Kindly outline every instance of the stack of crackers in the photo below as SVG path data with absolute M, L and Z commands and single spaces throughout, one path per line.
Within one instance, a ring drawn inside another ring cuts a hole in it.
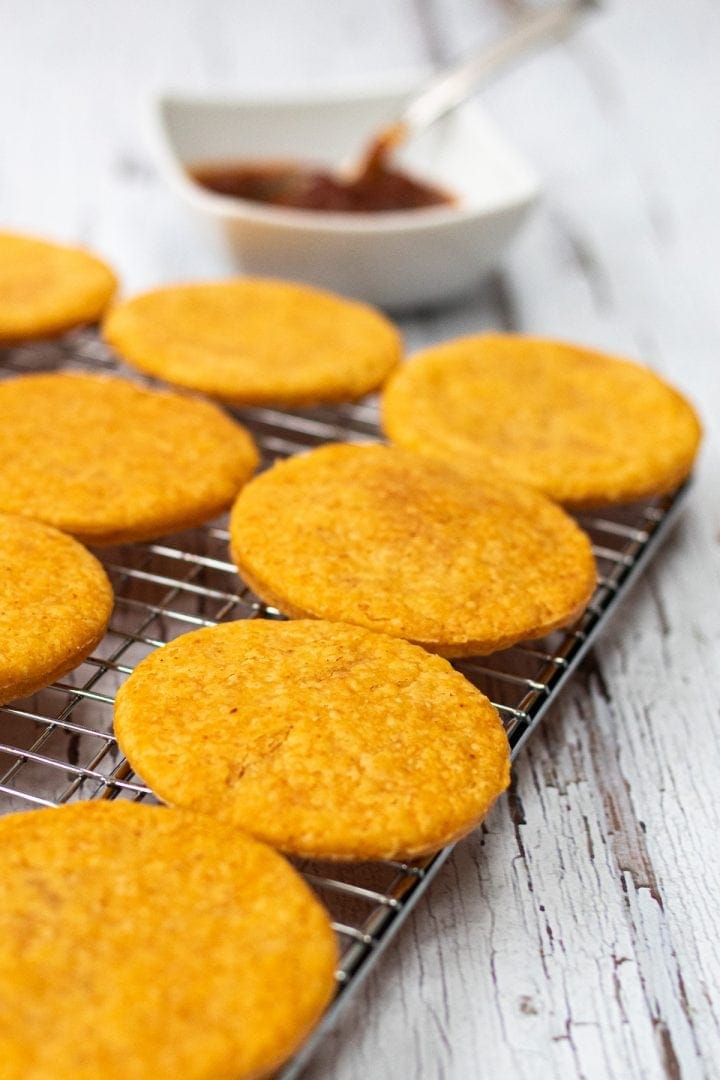
M 244 280 L 166 287 L 112 306 L 115 275 L 90 253 L 0 233 L 0 342 L 22 342 L 102 319 L 105 339 L 133 368 L 179 389 L 69 372 L 14 377 L 0 386 L 0 704 L 30 693 L 68 672 L 96 647 L 111 615 L 112 591 L 101 564 L 85 547 L 146 539 L 209 520 L 230 508 L 231 554 L 246 584 L 291 621 L 233 621 L 184 635 L 143 660 L 116 696 L 115 728 L 122 750 L 167 807 L 94 802 L 9 816 L 0 825 L 5 875 L 0 887 L 0 1002 L 0 1058 L 8 1080 L 53 1077 L 256 1077 L 268 1075 L 296 1049 L 333 994 L 337 949 L 327 914 L 299 876 L 277 853 L 333 860 L 411 859 L 452 843 L 474 828 L 509 782 L 509 747 L 494 706 L 444 659 L 496 651 L 573 623 L 589 602 L 597 579 L 591 544 L 566 509 L 627 502 L 672 490 L 689 474 L 701 430 L 693 408 L 659 377 L 636 364 L 566 344 L 509 335 L 471 337 L 437 346 L 403 363 L 396 327 L 371 307 L 285 281 Z M 260 457 L 250 434 L 222 405 L 283 408 L 354 400 L 380 388 L 386 445 L 328 445 L 279 463 L 253 478 Z

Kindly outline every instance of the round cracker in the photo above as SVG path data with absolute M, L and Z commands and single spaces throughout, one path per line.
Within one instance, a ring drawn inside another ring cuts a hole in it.
M 185 1080 L 265 1077 L 294 1051 L 321 1013 L 333 992 L 336 945 L 326 913 L 297 873 L 272 850 L 218 822 L 177 810 L 120 802 L 87 803 L 8 816 L 0 822 L 3 873 L 0 882 L 0 1050 L 3 1080 L 96 1080 L 145 1080 L 149 1077 L 181 1077 Z
M 223 282 L 165 287 L 131 299 L 115 307 L 104 324 L 105 338 L 128 362 L 146 373 L 237 405 L 303 405 L 356 399 L 379 387 L 399 362 L 401 351 L 399 334 L 391 323 L 371 307 L 314 288 L 272 280 L 244 279 Z
M 595 584 L 595 567 L 589 539 L 561 509 L 530 489 L 511 489 L 486 482 L 474 484 L 444 466 L 408 452 L 379 445 L 330 445 L 280 463 L 250 483 L 234 504 L 230 526 L 232 555 L 241 573 L 256 594 L 291 617 L 308 616 L 352 623 L 408 639 L 447 656 L 489 653 L 527 638 L 534 638 L 573 621 L 587 604 Z
M 8 343 L 56 335 L 81 324 L 97 321 L 108 305 L 118 284 L 112 270 L 98 258 L 79 248 L 63 246 L 26 236 L 0 232 L 0 341 Z
M 0 514 L 0 705 L 30 694 L 70 671 L 91 653 L 104 634 L 113 606 L 112 587 L 100 563 L 79 543 L 53 528 L 18 517 Z
M 508 335 L 488 335 L 455 340 L 419 353 L 388 383 L 382 400 L 383 428 L 395 444 L 446 462 L 481 481 L 490 471 L 537 489 L 568 506 L 585 507 L 631 501 L 671 491 L 689 474 L 702 435 L 697 415 L 685 399 L 653 373 L 635 363 L 559 342 Z
M 156 793 L 172 804 L 218 815 L 287 853 L 326 859 L 407 859 L 434 851 L 466 834 L 478 824 L 509 780 L 509 748 L 502 725 L 492 704 L 445 660 L 407 642 L 352 626 L 316 621 L 282 622 L 257 620 L 229 623 L 183 635 L 142 662 L 121 689 L 116 700 L 115 731 L 125 755 Z
M 258 464 L 258 454 L 248 432 L 211 403 L 182 394 L 145 389 L 126 380 L 78 373 L 54 373 L 20 377 L 0 384 L 0 510 L 50 523 L 89 543 L 99 545 L 153 537 L 207 521 L 225 510 Z

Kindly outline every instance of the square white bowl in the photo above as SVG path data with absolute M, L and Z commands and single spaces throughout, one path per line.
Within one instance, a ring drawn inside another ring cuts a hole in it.
M 399 86 L 327 93 L 320 96 L 230 100 L 175 93 L 163 93 L 152 102 L 151 129 L 157 157 L 168 181 L 187 203 L 224 232 L 241 273 L 307 282 L 391 309 L 432 305 L 466 293 L 495 264 L 538 196 L 539 184 L 533 169 L 511 148 L 474 103 L 467 103 L 396 153 L 397 165 L 454 193 L 459 199 L 453 206 L 380 213 L 342 213 L 280 208 L 209 192 L 191 180 L 187 168 L 207 161 L 304 160 L 335 168 L 344 162 L 357 160 L 368 139 L 385 124 L 395 119 L 413 89 L 405 78 Z

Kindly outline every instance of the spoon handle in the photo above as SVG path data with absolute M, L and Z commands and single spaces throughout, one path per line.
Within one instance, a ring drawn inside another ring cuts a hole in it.
M 425 89 L 406 106 L 397 123 L 396 142 L 403 141 L 436 121 L 461 103 L 481 80 L 489 78 L 526 52 L 542 45 L 548 39 L 558 38 L 571 29 L 577 17 L 587 10 L 596 6 L 596 0 L 562 0 L 519 19 L 507 34 L 448 71 L 444 72 L 432 79 Z

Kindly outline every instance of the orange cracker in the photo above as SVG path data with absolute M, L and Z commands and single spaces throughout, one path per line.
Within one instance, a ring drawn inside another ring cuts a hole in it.
M 149 374 L 237 405 L 301 405 L 357 399 L 380 386 L 399 361 L 402 349 L 398 332 L 388 320 L 371 307 L 311 287 L 273 280 L 242 279 L 223 282 L 164 287 L 126 301 L 112 310 L 103 328 L 107 340 L 129 363 Z
M 316 621 L 281 622 L 258 620 L 229 623 L 184 635 L 145 659 L 122 687 L 116 701 L 115 729 L 122 750 L 147 783 L 169 803 L 220 816 L 288 853 L 331 860 L 409 858 L 437 850 L 474 829 L 509 781 L 509 748 L 503 728 L 491 703 L 445 660 L 407 642 L 348 625 Z
M 90 544 L 99 545 L 153 537 L 207 521 L 225 510 L 258 464 L 258 454 L 248 432 L 211 403 L 182 394 L 145 389 L 126 380 L 86 374 L 54 373 L 19 377 L 0 384 L 0 510 L 51 523 Z
M 326 912 L 296 872 L 277 853 L 222 823 L 182 811 L 118 801 L 94 802 L 11 815 L 0 821 L 0 1001 L 0 1061 L 3 1080 L 143 1080 L 151 1077 L 190 1080 L 252 1080 L 269 1075 L 299 1046 L 333 994 L 337 948 Z
M 17 234 L 0 232 L 0 342 L 8 343 L 60 334 L 78 325 L 97 321 L 108 305 L 118 284 L 112 270 L 98 258 L 79 248 L 64 246 Z
M 389 383 L 382 398 L 383 428 L 395 444 L 448 463 L 481 482 L 490 472 L 535 488 L 566 505 L 578 507 L 627 502 L 671 491 L 690 473 L 701 435 L 700 423 L 691 405 L 662 379 L 638 364 L 560 342 L 509 335 L 488 335 L 455 340 L 418 353 Z
M 28 695 L 67 673 L 89 655 L 103 636 L 113 605 L 113 593 L 106 574 L 97 560 L 76 541 L 52 528 L 17 517 L 0 514 L 0 704 Z
M 379 445 L 329 445 L 278 464 L 249 484 L 235 503 L 231 518 L 231 550 L 239 571 L 257 595 L 291 617 L 312 617 L 352 623 L 411 640 L 449 657 L 493 652 L 523 639 L 539 637 L 576 619 L 590 599 L 597 578 L 589 539 L 559 507 L 529 489 L 486 482 L 471 483 L 448 467 L 408 452 Z

